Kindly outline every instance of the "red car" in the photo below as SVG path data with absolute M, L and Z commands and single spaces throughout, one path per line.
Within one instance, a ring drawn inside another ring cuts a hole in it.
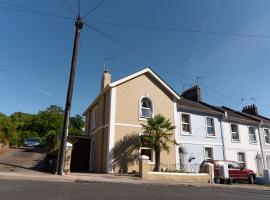
M 229 176 L 230 179 L 235 182 L 238 181 L 247 181 L 251 184 L 253 184 L 256 178 L 256 174 L 253 170 L 247 169 L 243 167 L 238 163 L 234 161 L 214 160 L 204 160 L 200 166 L 200 172 L 205 172 L 205 167 L 206 163 L 212 163 L 214 166 L 214 171 L 216 180 L 218 178 L 220 179 L 220 183 L 223 183 L 224 181 L 220 175 L 220 167 L 222 163 L 224 163 L 228 164 Z

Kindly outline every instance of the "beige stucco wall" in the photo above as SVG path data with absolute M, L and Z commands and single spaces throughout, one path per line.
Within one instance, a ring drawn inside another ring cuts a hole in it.
M 108 142 L 108 127 L 101 129 L 96 132 L 90 136 L 92 141 L 93 139 L 95 143 L 94 156 L 93 172 L 100 173 L 106 173 L 107 171 L 107 160 Z
M 122 123 L 133 124 L 140 124 L 144 121 L 139 121 L 139 102 L 141 98 L 146 95 L 151 99 L 154 105 L 154 114 L 161 114 L 169 118 L 172 122 L 174 121 L 172 96 L 168 94 L 167 90 L 166 90 L 156 81 L 149 75 L 142 75 L 118 86 L 117 85 L 116 100 L 116 122 Z
M 151 76 L 147 75 L 142 75 L 120 85 L 116 89 L 116 106 L 115 123 L 119 125 L 115 125 L 115 146 L 119 145 L 125 136 L 133 134 L 138 134 L 142 131 L 140 127 L 134 127 L 146 122 L 145 120 L 139 120 L 139 107 L 140 99 L 145 96 L 149 97 L 152 101 L 154 108 L 154 115 L 158 114 L 162 114 L 167 118 L 174 124 L 174 107 L 173 96 L 168 93 L 155 79 Z M 176 162 L 175 146 L 171 144 L 170 153 L 168 154 L 162 150 L 161 155 L 161 163 L 171 164 L 175 164 Z M 128 165 L 128 172 L 134 170 L 138 171 L 138 161 Z M 119 166 L 115 166 L 114 172 L 119 172 Z
M 91 107 L 86 113 L 86 126 L 85 124 L 86 133 L 91 139 L 95 141 L 94 158 L 94 164 L 93 171 L 99 173 L 106 173 L 107 167 L 107 162 L 108 140 L 109 125 L 110 107 L 110 90 L 107 91 L 109 92 L 104 93 Z M 93 110 L 96 106 L 97 108 L 97 114 L 96 127 L 94 128 L 91 127 L 91 119 Z

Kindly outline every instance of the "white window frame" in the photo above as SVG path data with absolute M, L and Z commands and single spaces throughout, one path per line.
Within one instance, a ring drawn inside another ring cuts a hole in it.
M 191 115 L 189 113 L 181 112 L 180 113 L 180 124 L 181 134 L 183 135 L 187 135 L 188 136 L 193 135 L 191 121 Z M 188 132 L 184 131 L 182 126 L 183 124 L 187 124 L 188 123 L 183 123 L 182 119 L 182 115 L 188 115 L 189 119 L 189 123 L 190 131 Z
M 204 146 L 203 149 L 204 147 L 203 153 L 204 151 L 204 158 L 205 160 L 209 160 L 209 158 L 206 158 L 206 148 L 211 148 L 212 150 L 212 157 L 213 157 L 212 159 L 213 161 L 215 157 L 214 152 L 214 147 L 212 146 Z
M 269 170 L 270 168 L 270 163 L 268 161 L 268 157 L 270 160 L 270 154 L 266 154 L 265 158 L 266 164 L 266 166 Z
M 257 144 L 257 139 L 256 130 L 254 126 L 248 126 L 248 130 L 249 142 L 251 144 Z M 249 128 L 253 128 L 255 137 L 255 142 L 253 142 L 251 141 L 251 137 L 249 137 L 253 134 L 250 134 Z
M 155 153 L 154 149 L 147 147 L 140 147 L 139 151 L 139 155 L 141 155 L 141 151 L 142 149 L 151 150 L 151 153 L 152 155 L 151 154 L 152 160 L 147 161 L 151 164 L 155 164 Z
M 231 138 L 231 141 L 234 143 L 240 143 L 240 139 L 239 128 L 238 124 L 232 123 L 230 123 Z M 238 140 L 233 139 L 233 133 L 236 133 L 232 131 L 232 125 L 235 125 L 237 129 L 238 139 Z
M 265 145 L 270 145 L 270 130 L 266 128 L 264 130 L 264 137 Z M 269 139 L 269 143 L 266 142 L 266 129 L 268 132 L 268 139 L 269 137 L 268 141 Z
M 148 121 L 146 120 L 154 116 L 154 107 L 153 100 L 147 95 L 143 96 L 142 96 L 139 101 L 139 120 L 144 121 Z M 151 117 L 146 117 L 142 116 L 141 107 L 142 109 L 142 101 L 145 97 L 146 98 L 151 102 L 152 109 L 152 113 Z
M 245 152 L 240 151 L 238 152 L 237 153 L 237 162 L 240 164 L 242 164 L 243 162 L 240 162 L 239 160 L 239 156 L 240 152 L 242 154 L 244 154 L 244 166 L 246 168 L 247 167 L 247 163 L 246 154 Z
M 92 130 L 96 128 L 97 126 L 96 122 L 97 124 L 97 106 L 95 106 L 92 110 L 91 114 L 90 118 L 91 116 L 91 128 Z
M 206 116 L 205 117 L 205 123 L 206 133 L 206 137 L 211 138 L 216 138 L 217 137 L 216 133 L 215 124 L 215 118 L 214 117 Z M 213 120 L 213 123 L 214 135 L 209 135 L 208 133 L 208 129 L 207 118 L 209 118 Z

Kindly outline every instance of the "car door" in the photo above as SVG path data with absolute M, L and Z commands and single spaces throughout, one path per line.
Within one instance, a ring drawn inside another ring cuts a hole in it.
M 241 178 L 240 166 L 235 162 L 232 161 L 228 163 L 229 173 L 230 178 L 237 179 Z

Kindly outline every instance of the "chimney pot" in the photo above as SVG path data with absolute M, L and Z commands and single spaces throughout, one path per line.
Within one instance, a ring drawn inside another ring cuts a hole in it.
M 258 110 L 255 104 L 251 104 L 253 105 L 250 105 L 243 107 L 242 112 L 253 115 L 256 115 L 254 116 L 258 115 Z
M 193 86 L 193 87 L 182 92 L 181 96 L 188 99 L 193 101 L 200 102 L 201 100 L 201 91 L 199 86 L 197 85 Z

